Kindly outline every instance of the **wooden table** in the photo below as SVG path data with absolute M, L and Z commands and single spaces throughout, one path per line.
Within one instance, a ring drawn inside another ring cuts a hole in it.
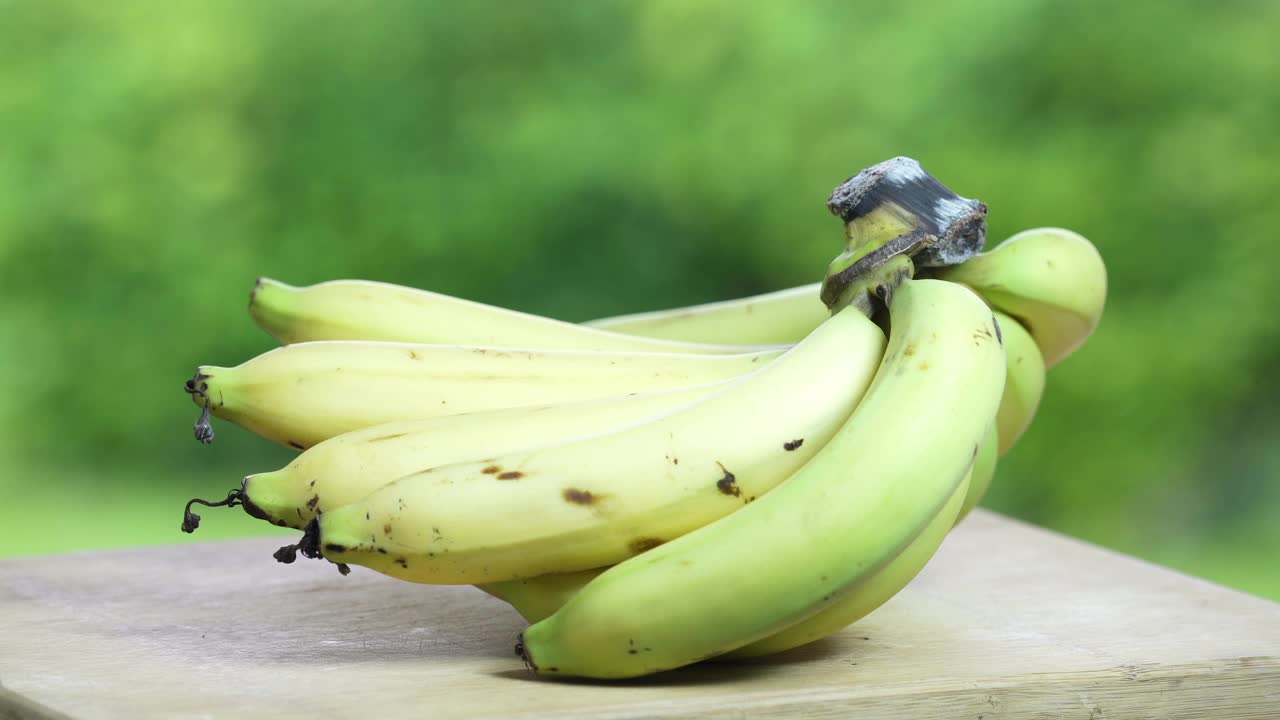
M 162 718 L 580 718 L 685 717 L 1030 718 L 1280 718 L 1280 606 L 997 516 L 979 511 L 954 532 L 926 571 L 888 605 L 833 638 L 760 662 L 702 665 L 622 684 L 532 678 L 511 651 L 522 622 L 512 609 L 472 588 L 416 586 L 356 568 L 345 578 L 324 562 L 279 566 L 271 557 L 277 538 L 0 561 L 0 717 Z

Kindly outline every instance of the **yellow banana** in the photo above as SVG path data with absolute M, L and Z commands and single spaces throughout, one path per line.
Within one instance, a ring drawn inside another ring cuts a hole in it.
M 618 678 L 657 672 L 729 652 L 802 622 L 836 603 L 912 543 L 955 496 L 996 413 L 1005 377 L 1004 356 L 991 313 L 973 293 L 948 282 L 907 280 L 892 297 L 890 344 L 872 386 L 850 419 L 814 458 L 773 492 L 719 520 L 603 572 L 551 616 L 525 629 L 518 647 L 527 665 L 539 674 Z
M 248 513 L 277 525 L 302 529 L 315 515 L 350 504 L 398 478 L 433 467 L 494 456 L 642 421 L 704 398 L 734 382 L 729 380 L 685 388 L 561 404 L 497 409 L 384 424 L 342 434 L 320 443 L 300 454 L 281 470 L 244 477 L 239 498 Z
M 988 490 L 995 474 L 998 458 L 998 434 L 997 429 L 993 424 L 981 444 L 970 475 L 970 480 L 966 497 L 956 520 L 956 525 L 976 507 Z
M 617 562 L 704 525 L 759 498 L 820 450 L 855 408 L 876 369 L 884 347 L 883 332 L 867 318 L 851 310 L 832 317 L 779 360 L 710 397 L 658 419 L 590 437 L 433 469 L 397 480 L 356 502 L 323 514 L 304 540 L 333 562 L 359 564 L 409 580 L 438 583 L 482 583 L 597 567 Z
M 849 625 L 889 600 L 923 568 L 934 554 L 957 519 L 958 513 L 966 498 L 969 483 L 967 479 L 956 490 L 949 501 L 923 531 L 896 557 L 880 570 L 864 580 L 839 602 L 795 625 L 721 656 L 727 659 L 754 657 L 783 651 L 820 639 Z M 602 568 L 572 573 L 551 574 L 528 579 L 481 585 L 482 590 L 509 603 L 530 623 L 535 623 L 555 613 L 588 583 L 606 569 Z
M 774 634 L 719 656 L 725 659 L 756 657 L 785 651 L 826 637 L 847 627 L 887 602 L 910 582 L 930 561 L 958 519 L 960 510 L 967 496 L 970 478 L 966 477 L 956 488 L 944 506 L 915 538 L 900 552 L 879 569 L 853 585 L 840 599 L 805 619 Z
M 768 347 L 743 348 L 740 343 L 722 345 L 641 337 L 575 324 L 400 285 L 363 280 L 336 280 L 297 288 L 268 278 L 260 278 L 251 294 L 249 312 L 261 328 L 284 344 L 323 340 L 365 340 L 422 343 L 440 343 L 500 347 L 635 352 L 736 353 Z
M 235 367 L 201 366 L 185 388 L 197 405 L 279 443 L 301 450 L 344 433 L 390 422 L 501 408 L 562 403 L 694 385 L 742 376 L 762 367 L 783 354 L 781 350 L 728 355 L 541 350 L 355 341 L 327 341 L 296 344 L 274 349 Z M 208 419 L 203 413 L 196 432 L 200 440 L 202 426 Z
M 763 294 L 667 310 L 637 313 L 598 319 L 584 324 L 592 327 L 632 335 L 698 343 L 734 344 L 738 343 L 765 344 L 798 342 L 831 315 L 819 297 L 821 282 Z
M 1046 378 L 1046 369 L 1040 350 L 1029 332 L 1015 319 L 999 311 L 995 311 L 1006 353 L 1007 375 L 1004 392 L 997 418 L 1000 456 L 1007 453 L 1031 424 L 1043 394 Z

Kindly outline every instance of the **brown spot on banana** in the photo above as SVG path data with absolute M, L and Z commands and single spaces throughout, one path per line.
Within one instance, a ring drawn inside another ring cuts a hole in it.
M 630 541 L 629 548 L 632 553 L 637 555 L 662 545 L 665 541 L 657 538 L 647 537 L 643 537 Z
M 593 505 L 599 501 L 600 497 L 589 491 L 575 488 L 566 488 L 562 494 L 563 498 L 569 503 L 587 506 Z
M 392 434 L 376 437 L 378 438 L 373 438 L 367 441 L 369 443 L 373 443 L 386 441 L 391 440 L 398 438 L 403 437 L 409 433 L 396 433 Z

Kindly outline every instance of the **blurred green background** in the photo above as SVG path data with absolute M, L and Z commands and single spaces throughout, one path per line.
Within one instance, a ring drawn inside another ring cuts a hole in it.
M 987 507 L 1254 593 L 1280 599 L 1280 406 L 1280 284 L 1272 277 L 1280 260 L 1279 2 L 979 2 L 975 3 L 743 2 L 252 2 L 244 0 L 122 2 L 0 2 L 0 395 L 0 556 L 274 533 L 239 512 L 210 511 L 194 539 L 178 532 L 182 503 L 191 496 L 220 497 L 245 474 L 283 466 L 291 454 L 220 421 L 215 445 L 199 446 L 190 435 L 197 412 L 180 387 L 198 363 L 233 365 L 273 346 L 243 312 L 254 277 L 265 274 L 296 285 L 354 276 L 403 283 L 571 320 L 740 296 L 815 281 L 841 246 L 841 224 L 823 208 L 829 190 L 862 167 L 898 154 L 911 155 L 959 193 L 988 202 L 991 243 L 1030 226 L 1068 226 L 1095 241 L 1110 268 L 1109 307 L 1093 340 L 1051 374 L 1039 419 L 1001 466 Z

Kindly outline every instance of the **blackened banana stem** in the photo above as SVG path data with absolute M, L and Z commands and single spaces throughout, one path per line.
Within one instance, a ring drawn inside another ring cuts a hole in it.
M 843 306 L 852 297 L 857 298 L 870 277 L 882 266 L 897 257 L 910 257 L 918 268 L 959 264 L 980 251 L 985 238 L 986 206 L 978 201 L 960 197 L 923 170 L 917 161 L 904 157 L 897 157 L 865 169 L 836 188 L 828 200 L 828 209 L 845 222 L 846 250 L 830 264 L 820 297 L 833 310 Z

